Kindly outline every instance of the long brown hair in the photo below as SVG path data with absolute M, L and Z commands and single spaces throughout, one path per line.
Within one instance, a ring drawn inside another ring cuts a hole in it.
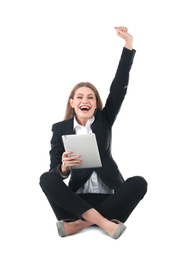
M 73 87 L 73 88 L 70 94 L 67 102 L 65 114 L 64 119 L 65 120 L 69 119 L 74 117 L 75 113 L 73 108 L 71 107 L 70 103 L 70 99 L 73 99 L 75 94 L 77 90 L 78 89 L 82 87 L 87 87 L 91 89 L 94 93 L 96 98 L 97 106 L 97 110 L 102 110 L 103 105 L 102 102 L 101 98 L 98 91 L 94 85 L 89 82 L 81 82 L 77 84 Z

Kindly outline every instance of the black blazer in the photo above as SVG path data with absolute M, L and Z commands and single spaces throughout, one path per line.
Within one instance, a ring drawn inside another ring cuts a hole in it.
M 91 127 L 96 136 L 100 154 L 102 162 L 102 167 L 93 169 L 75 169 L 71 170 L 69 184 L 68 184 L 71 189 L 76 192 L 89 178 L 94 170 L 105 184 L 116 191 L 124 181 L 123 177 L 119 170 L 117 165 L 112 156 L 111 151 L 112 127 L 120 108 L 123 101 L 126 93 L 129 80 L 129 72 L 131 68 L 136 50 L 131 51 L 125 48 L 124 47 L 121 56 L 115 76 L 110 87 L 110 91 L 108 96 L 104 107 L 101 111 L 97 111 L 95 115 L 95 119 Z M 73 127 L 73 118 L 63 121 L 53 124 L 52 129 L 53 133 L 51 141 L 50 160 L 50 172 L 55 173 L 61 175 L 59 170 L 61 165 L 61 158 L 64 151 L 65 151 L 62 139 L 62 135 L 71 134 L 75 134 Z

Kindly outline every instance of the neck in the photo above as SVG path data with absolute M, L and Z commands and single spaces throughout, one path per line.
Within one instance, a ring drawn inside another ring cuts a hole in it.
M 77 123 L 83 126 L 85 126 L 87 122 L 89 119 L 77 118 L 76 117 L 76 121 L 79 122 Z

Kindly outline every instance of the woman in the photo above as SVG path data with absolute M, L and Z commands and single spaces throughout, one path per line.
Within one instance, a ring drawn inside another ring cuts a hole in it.
M 126 93 L 129 79 L 129 72 L 132 65 L 135 52 L 132 48 L 133 38 L 128 32 L 127 27 L 115 27 L 118 36 L 123 39 L 125 43 L 115 76 L 110 87 L 110 91 L 104 107 L 102 107 L 101 99 L 97 90 L 91 83 L 86 82 L 82 82 L 76 85 L 71 92 L 68 101 L 64 121 L 54 124 L 52 128 L 53 134 L 51 141 L 50 160 L 51 158 L 50 168 L 49 172 L 42 174 L 40 178 L 40 184 L 57 218 L 57 226 L 59 235 L 62 237 L 74 234 L 83 229 L 92 225 L 98 226 L 107 234 L 114 239 L 119 238 L 126 229 L 125 223 L 131 213 L 139 202 L 144 196 L 147 190 L 147 184 L 144 178 L 140 176 L 135 176 L 125 180 L 121 174 L 118 167 L 111 154 L 111 130 Z M 82 161 L 79 155 L 74 155 L 72 151 L 65 151 L 62 139 L 62 135 L 71 134 L 88 134 L 92 132 L 95 133 L 98 145 L 102 163 L 102 167 L 93 169 L 73 169 L 73 166 L 80 165 Z M 67 185 L 64 180 L 69 177 L 69 181 Z

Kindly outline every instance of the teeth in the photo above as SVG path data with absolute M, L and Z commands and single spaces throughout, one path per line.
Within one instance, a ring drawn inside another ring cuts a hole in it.
M 83 106 L 79 108 L 82 110 L 89 110 L 89 107 Z

